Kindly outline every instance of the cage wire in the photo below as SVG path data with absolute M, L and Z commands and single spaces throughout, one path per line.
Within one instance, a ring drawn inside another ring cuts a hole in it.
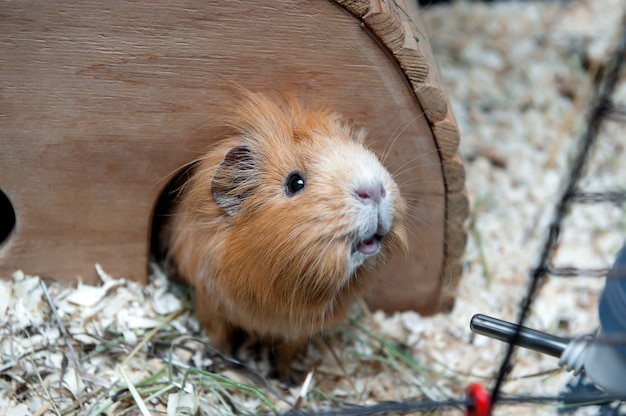
M 527 292 L 520 304 L 520 312 L 511 338 L 490 391 L 489 409 L 485 414 L 490 414 L 496 406 L 503 406 L 509 404 L 540 404 L 556 403 L 570 406 L 574 408 L 593 405 L 604 405 L 604 414 L 623 414 L 620 410 L 626 403 L 626 397 L 616 396 L 594 389 L 587 393 L 578 391 L 565 393 L 555 396 L 508 396 L 502 394 L 502 388 L 513 368 L 513 362 L 516 346 L 519 342 L 520 332 L 530 312 L 533 302 L 538 295 L 543 283 L 548 276 L 563 278 L 578 276 L 595 277 L 605 277 L 610 268 L 588 268 L 561 266 L 552 263 L 558 248 L 565 220 L 575 204 L 612 204 L 621 205 L 626 203 L 626 189 L 593 190 L 580 187 L 589 161 L 604 124 L 609 120 L 626 124 L 626 108 L 615 104 L 612 97 L 624 72 L 624 62 L 626 58 L 626 10 L 621 19 L 616 45 L 611 55 L 597 71 L 598 76 L 595 80 L 588 118 L 567 176 L 567 180 L 559 200 L 554 208 L 553 218 L 548 228 L 546 238 L 538 257 L 536 266 L 531 272 Z M 468 397 L 443 401 L 430 400 L 409 402 L 403 401 L 386 402 L 368 406 L 351 405 L 339 409 L 317 410 L 293 410 L 282 414 L 292 416 L 322 416 L 395 414 L 439 410 L 447 408 L 467 409 L 467 414 L 480 415 L 484 414 L 475 411 L 475 397 Z M 626 345 L 626 334 L 604 338 L 602 342 Z

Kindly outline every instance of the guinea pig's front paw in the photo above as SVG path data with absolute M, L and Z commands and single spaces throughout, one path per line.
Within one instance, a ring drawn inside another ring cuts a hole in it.
M 297 386 L 302 384 L 305 378 L 305 374 L 303 371 L 295 369 L 291 367 L 290 363 L 282 362 L 273 363 L 272 367 L 273 367 L 268 375 L 269 378 L 276 379 L 278 380 L 282 389 L 287 390 L 291 387 Z
M 294 369 L 292 365 L 294 359 L 298 353 L 305 351 L 306 342 L 299 342 L 297 343 L 283 343 L 271 349 L 270 362 L 272 368 L 268 376 L 271 378 L 278 379 L 282 388 L 289 389 L 287 388 L 299 385 L 304 381 L 305 373 L 302 371 Z

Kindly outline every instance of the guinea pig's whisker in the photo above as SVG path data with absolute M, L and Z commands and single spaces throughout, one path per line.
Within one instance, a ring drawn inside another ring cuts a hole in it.
M 431 210 L 435 209 L 439 210 L 443 210 L 443 204 L 438 202 L 425 199 L 417 197 L 410 198 L 405 198 L 406 201 L 409 202 L 409 205 L 413 205 L 414 208 L 420 210 L 427 210 L 425 209 Z M 415 203 L 411 204 L 410 203 Z
M 441 180 L 436 179 L 431 176 L 417 176 L 413 177 L 407 177 L 405 180 L 396 182 L 401 189 L 406 189 L 406 188 L 416 184 L 441 184 Z
M 401 182 L 404 181 L 408 181 L 418 179 L 434 179 L 432 174 L 428 176 L 427 176 L 422 172 L 414 172 L 413 175 L 408 175 L 411 171 L 413 169 L 407 169 L 406 171 L 402 172 L 402 174 L 396 177 L 400 179 L 395 182 L 398 183 L 407 183 L 405 182 Z M 421 176 L 415 176 L 417 175 L 423 175 Z M 440 178 L 438 182 L 441 182 Z
M 399 182 L 398 185 L 401 189 L 406 189 L 404 188 L 410 187 L 417 184 L 430 184 L 441 185 L 441 181 L 440 180 L 436 180 L 431 177 L 418 177 L 416 178 L 412 178 L 407 180 L 403 182 Z M 409 194 L 404 192 L 403 192 L 403 196 Z
M 409 166 L 404 166 L 403 168 L 399 168 L 394 174 L 394 178 L 396 179 L 396 182 L 400 182 L 405 179 L 410 173 L 414 172 L 413 174 L 423 174 L 426 172 L 422 172 L 423 168 L 433 166 L 439 167 L 442 165 L 439 163 L 424 163 L 424 164 Z
M 417 115 L 401 129 L 398 133 L 393 135 L 393 139 L 389 142 L 389 146 L 386 145 L 381 156 L 381 160 L 384 165 L 386 160 L 394 146 L 397 142 L 400 137 L 411 125 L 424 116 L 425 112 L 423 112 Z
M 433 270 L 436 270 L 436 266 L 430 254 L 430 250 L 428 246 L 425 245 L 423 241 L 418 234 L 415 234 L 408 226 L 407 230 L 410 235 L 413 236 L 417 243 L 420 247 L 422 249 L 421 252 L 425 253 L 428 263 Z
M 418 228 L 422 226 L 427 229 L 445 238 L 444 232 L 443 231 L 439 232 L 437 229 L 427 222 L 418 217 L 411 214 L 407 215 L 409 221 L 416 221 L 411 223 L 416 225 L 415 229 L 416 228 Z M 413 236 L 417 237 L 416 235 Z
M 198 162 L 202 160 L 202 156 L 201 156 L 174 169 L 153 183 L 150 188 L 151 189 L 160 185 L 164 181 L 168 180 L 172 180 L 174 177 L 188 169 L 192 166 Z M 184 187 L 184 183 L 180 188 Z
M 438 161 L 435 162 L 429 161 L 425 163 L 421 163 L 416 165 L 412 165 L 413 163 L 421 158 L 432 156 L 430 155 L 438 150 L 432 150 L 434 151 L 425 152 L 418 155 L 406 161 L 401 165 L 395 168 L 395 169 L 392 173 L 394 177 L 403 169 L 411 164 L 411 167 L 423 167 L 437 165 L 442 164 Z
M 415 163 L 418 160 L 423 157 L 427 156 L 424 152 L 422 154 L 416 157 L 405 162 L 401 165 L 396 168 L 393 172 L 393 176 L 400 175 L 408 169 L 409 170 L 420 168 L 435 166 L 441 166 L 441 162 L 437 160 L 433 161 L 434 160 L 429 160 L 425 162 Z

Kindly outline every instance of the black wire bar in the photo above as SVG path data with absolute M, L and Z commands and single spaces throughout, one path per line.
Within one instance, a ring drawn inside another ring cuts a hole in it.
M 512 367 L 511 363 L 516 346 L 519 342 L 524 322 L 528 314 L 533 301 L 546 276 L 552 258 L 558 245 L 563 220 L 570 210 L 571 205 L 576 202 L 579 188 L 578 184 L 582 176 L 592 149 L 597 139 L 602 123 L 611 112 L 612 105 L 611 97 L 617 85 L 626 56 L 626 13 L 621 18 L 621 30 L 616 47 L 606 65 L 603 72 L 603 77 L 596 85 L 590 114 L 580 141 L 579 149 L 571 166 L 568 181 L 561 197 L 556 206 L 546 239 L 539 256 L 537 266 L 533 271 L 526 296 L 522 301 L 517 323 L 501 365 L 491 393 L 491 411 L 500 399 L 500 390 Z
M 345 405 L 340 408 L 309 410 L 292 410 L 282 413 L 265 413 L 257 416 L 357 416 L 401 414 L 449 409 L 455 408 L 464 411 L 474 405 L 473 400 L 469 398 L 439 401 L 426 400 L 420 401 L 392 401 L 382 402 L 372 405 Z M 576 393 L 568 393 L 556 396 L 529 396 L 525 395 L 505 396 L 500 397 L 499 401 L 504 404 L 531 405 L 538 404 L 576 407 L 601 405 L 626 400 L 626 397 L 610 395 L 601 392 L 584 394 Z

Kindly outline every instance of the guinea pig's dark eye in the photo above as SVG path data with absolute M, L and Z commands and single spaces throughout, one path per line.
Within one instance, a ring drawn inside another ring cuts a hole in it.
M 292 172 L 287 178 L 285 185 L 286 189 L 287 196 L 292 196 L 301 191 L 305 186 L 305 181 L 302 174 L 298 172 Z

